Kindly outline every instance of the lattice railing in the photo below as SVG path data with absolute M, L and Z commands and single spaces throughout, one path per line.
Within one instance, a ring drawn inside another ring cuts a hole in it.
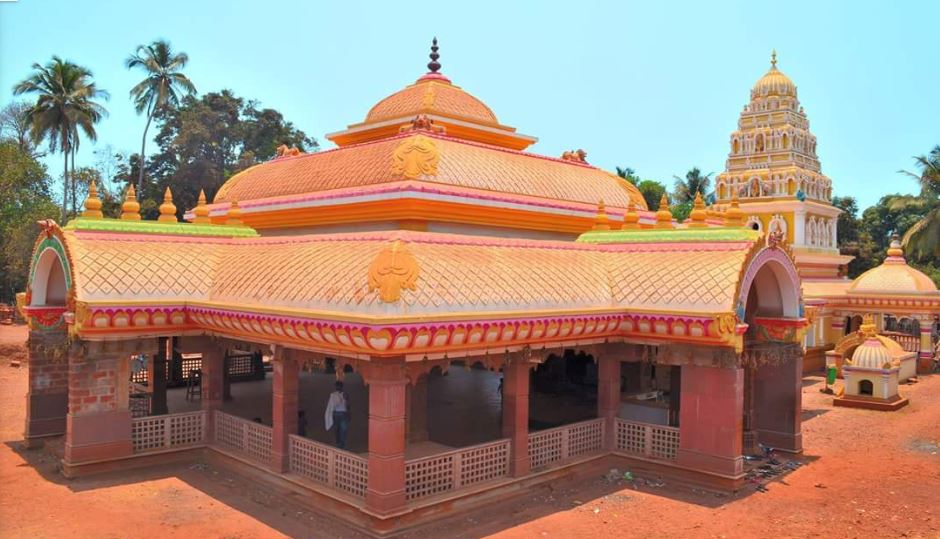
M 604 420 L 599 418 L 541 431 L 529 434 L 528 447 L 530 467 L 534 469 L 571 458 L 591 453 L 601 449 L 603 445 L 604 429 Z
M 412 500 L 456 490 L 463 487 L 503 477 L 508 474 L 509 449 L 509 440 L 505 439 L 411 460 L 406 461 L 405 479 L 406 485 L 406 499 Z
M 206 415 L 204 411 L 137 418 L 132 419 L 131 436 L 134 452 L 145 452 L 172 448 L 197 446 L 205 443 L 205 419 Z
M 616 446 L 617 450 L 636 455 L 663 460 L 675 460 L 679 445 L 679 428 L 629 421 L 618 418 L 616 422 Z
M 300 436 L 290 435 L 289 454 L 289 468 L 291 472 L 324 485 L 358 497 L 365 497 L 368 475 L 368 460 L 362 457 Z
M 213 413 L 214 423 L 215 443 L 223 447 L 241 452 L 246 456 L 265 465 L 271 461 L 273 438 L 273 428 L 218 411 Z

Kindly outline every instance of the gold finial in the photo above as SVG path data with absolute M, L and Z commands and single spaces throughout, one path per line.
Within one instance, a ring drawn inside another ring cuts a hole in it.
M 631 199 L 628 205 L 628 210 L 624 216 L 624 220 L 623 229 L 636 229 L 640 228 L 639 221 L 639 214 L 638 214 L 635 202 Z
M 195 216 L 192 222 L 202 224 L 208 224 L 212 222 L 209 216 L 209 210 L 204 190 L 201 189 L 198 198 L 197 205 L 194 209 L 193 212 Z
M 609 220 L 608 216 L 606 212 L 606 208 L 603 200 L 601 199 L 598 204 L 597 213 L 593 230 L 610 230 Z
M 177 208 L 173 202 L 172 193 L 168 186 L 165 191 L 163 203 L 159 207 L 160 214 L 157 220 L 160 222 L 178 222 L 176 214 Z
M 85 218 L 103 218 L 103 214 L 101 210 L 102 203 L 98 196 L 96 184 L 93 179 L 89 187 L 88 195 L 84 203 L 85 210 L 83 211 L 81 216 Z
M 658 211 L 656 213 L 656 228 L 673 228 L 672 217 L 667 196 L 665 193 L 662 193 Z
M 707 212 L 700 191 L 698 191 L 694 200 L 693 208 L 690 214 L 690 222 L 689 226 L 697 228 L 708 226 L 706 222 Z
M 242 213 L 237 201 L 238 200 L 233 200 L 231 203 L 227 213 L 225 225 L 230 226 L 243 226 L 243 222 L 241 218 Z
M 732 227 L 744 226 L 745 213 L 740 209 L 738 201 L 737 190 L 733 188 L 730 206 L 724 213 L 725 221 L 725 226 Z
M 903 258 L 903 251 L 901 242 L 897 234 L 893 234 L 889 249 L 887 251 L 887 256 L 891 258 Z
M 873 315 L 870 313 L 868 313 L 863 316 L 862 324 L 859 327 L 859 333 L 863 336 L 867 338 L 874 338 L 877 334 L 876 326 L 875 324 Z
M 777 54 L 775 49 L 772 50 L 771 59 L 771 63 L 772 69 L 776 69 L 777 59 Z
M 140 205 L 136 198 L 136 191 L 132 183 L 130 184 L 126 192 L 124 201 L 122 205 L 122 209 L 121 220 L 141 220 L 140 209 Z

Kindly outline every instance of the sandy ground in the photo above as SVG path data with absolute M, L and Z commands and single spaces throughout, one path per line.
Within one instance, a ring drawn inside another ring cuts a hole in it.
M 632 482 L 594 477 L 556 482 L 495 506 L 467 513 L 407 534 L 408 539 L 423 537 L 561 537 L 921 537 L 940 538 L 940 374 L 901 389 L 913 403 L 899 412 L 883 413 L 831 407 L 831 398 L 818 392 L 822 380 L 812 376 L 804 382 L 804 466 L 767 483 L 768 492 L 757 492 L 751 487 L 735 496 L 721 496 L 643 476 Z M 306 511 L 229 470 L 195 462 L 68 481 L 57 474 L 57 454 L 62 442 L 52 443 L 44 450 L 21 450 L 27 370 L 8 366 L 10 359 L 20 354 L 26 334 L 23 327 L 0 326 L 0 537 L 99 537 L 216 537 L 225 538 L 298 537 L 364 537 L 326 517 Z

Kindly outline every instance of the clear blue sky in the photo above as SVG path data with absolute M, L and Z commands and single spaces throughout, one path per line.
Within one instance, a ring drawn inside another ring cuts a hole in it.
M 723 171 L 729 138 L 752 84 L 767 70 L 771 48 L 777 48 L 780 69 L 794 80 L 816 136 L 824 172 L 833 179 L 836 195 L 855 195 L 864 208 L 888 192 L 914 192 L 914 182 L 896 173 L 940 141 L 940 45 L 934 23 L 940 19 L 940 2 L 820 2 L 601 2 L 523 3 L 507 2 L 269 2 L 230 0 L 225 2 L 106 2 L 23 0 L 0 4 L 0 106 L 12 100 L 12 86 L 30 73 L 30 65 L 57 54 L 91 68 L 100 86 L 111 92 L 110 115 L 99 127 L 99 143 L 130 151 L 138 150 L 145 120 L 136 115 L 126 94 L 142 75 L 125 70 L 121 62 L 140 44 L 162 37 L 190 55 L 189 75 L 201 93 L 227 88 L 283 112 L 288 119 L 329 148 L 323 135 L 359 121 L 376 101 L 410 83 L 426 70 L 429 39 L 439 36 L 444 74 L 492 107 L 501 122 L 541 139 L 532 151 L 555 156 L 567 149 L 586 148 L 591 163 L 612 170 L 616 164 L 634 167 L 642 177 L 672 183 L 672 176 L 697 165 L 707 172 Z M 77 164 L 93 164 L 92 144 L 84 143 Z M 50 173 L 60 174 L 60 160 L 49 159 Z

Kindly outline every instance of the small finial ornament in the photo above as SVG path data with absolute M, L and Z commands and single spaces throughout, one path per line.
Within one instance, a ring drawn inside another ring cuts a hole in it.
M 694 200 L 693 208 L 690 214 L 690 222 L 689 226 L 695 228 L 707 227 L 706 219 L 707 214 L 704 202 L 700 191 L 698 191 Z
M 438 43 L 436 35 L 432 40 L 431 52 L 429 56 L 431 60 L 427 65 L 430 73 L 438 73 L 442 65 L 437 60 L 441 57 L 438 53 L 439 48 L 437 44 Z
M 732 227 L 739 227 L 744 225 L 744 220 L 745 216 L 744 212 L 740 209 L 738 199 L 737 190 L 733 188 L 730 206 L 724 213 L 725 221 L 725 226 Z
M 136 198 L 136 191 L 133 184 L 129 185 L 125 195 L 125 199 L 122 205 L 122 209 L 121 220 L 141 220 L 140 209 L 140 205 Z
M 890 258 L 903 258 L 903 254 L 902 244 L 898 235 L 896 233 L 892 235 L 892 240 L 889 247 L 887 251 L 887 256 Z
M 173 202 L 171 189 L 168 186 L 165 191 L 163 203 L 159 207 L 160 214 L 157 220 L 160 222 L 178 222 L 176 214 L 177 208 Z
M 771 59 L 771 63 L 772 69 L 776 69 L 777 59 L 777 54 L 775 49 L 772 50 Z
M 601 199 L 598 204 L 597 213 L 593 230 L 598 231 L 603 231 L 610 230 L 609 220 L 608 216 L 606 212 L 606 208 L 603 200 Z
M 229 209 L 227 213 L 225 224 L 227 226 L 243 226 L 243 222 L 241 218 L 242 213 L 237 201 L 238 200 L 233 200 L 230 205 Z
M 628 209 L 624 216 L 624 220 L 623 229 L 636 229 L 640 228 L 639 221 L 639 214 L 638 214 L 635 202 L 631 199 L 628 205 Z
M 194 209 L 193 212 L 195 216 L 192 222 L 198 224 L 210 224 L 211 220 L 209 216 L 210 211 L 209 210 L 204 190 L 201 189 L 198 198 L 197 205 Z
M 84 218 L 93 218 L 91 219 L 103 218 L 103 214 L 101 210 L 102 203 L 98 196 L 96 183 L 93 179 L 89 187 L 88 195 L 84 203 L 85 210 L 83 211 L 81 216 Z
M 664 192 L 661 197 L 659 208 L 656 214 L 656 228 L 673 228 L 672 215 L 669 205 L 669 201 L 666 194 Z

